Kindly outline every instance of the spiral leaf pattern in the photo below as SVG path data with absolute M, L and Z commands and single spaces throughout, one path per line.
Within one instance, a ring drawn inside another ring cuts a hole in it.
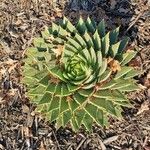
M 124 51 L 128 42 L 128 37 L 118 42 L 119 27 L 109 32 L 106 32 L 104 19 L 97 25 L 89 16 L 85 22 L 81 17 L 76 25 L 73 25 L 65 16 L 59 25 L 52 23 L 52 27 L 48 28 L 46 27 L 44 31 L 41 32 L 42 36 L 34 39 L 33 46 L 28 49 L 26 53 L 25 64 L 23 68 L 23 74 L 24 76 L 23 81 L 27 86 L 27 95 L 33 102 L 37 104 L 37 111 L 42 113 L 51 122 L 56 121 L 56 127 L 66 126 L 69 122 L 75 132 L 82 126 L 80 125 L 84 125 L 86 129 L 90 131 L 94 122 L 102 126 L 108 126 L 108 117 L 113 116 L 117 118 L 121 118 L 121 106 L 129 107 L 133 107 L 125 96 L 124 92 L 131 91 L 139 89 L 133 77 L 140 73 L 132 67 L 128 67 L 128 62 L 136 55 L 136 51 Z

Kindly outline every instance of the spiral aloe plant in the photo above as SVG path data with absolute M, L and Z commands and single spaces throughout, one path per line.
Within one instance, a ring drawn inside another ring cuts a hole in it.
M 130 107 L 131 105 L 124 93 L 128 91 L 138 90 L 138 87 L 133 77 L 140 73 L 132 67 L 128 66 L 128 62 L 136 55 L 136 51 L 125 51 L 125 48 L 128 42 L 128 38 L 118 41 L 119 27 L 110 32 L 106 32 L 104 20 L 103 20 L 97 25 L 89 16 L 85 22 L 81 17 L 76 25 L 73 25 L 65 16 L 59 25 L 52 23 L 52 27 L 48 28 L 46 27 L 40 38 L 35 38 L 33 44 L 35 46 L 28 48 L 26 53 L 25 64 L 23 68 L 23 74 L 24 76 L 23 81 L 27 86 L 27 95 L 33 102 L 37 104 L 37 111 L 42 113 L 51 122 L 56 121 L 57 127 L 66 126 L 69 122 L 74 130 L 77 131 L 81 125 L 85 126 L 87 130 L 91 130 L 93 122 L 97 123 L 98 125 L 105 126 L 108 124 L 108 118 L 110 115 L 121 119 L 122 106 Z

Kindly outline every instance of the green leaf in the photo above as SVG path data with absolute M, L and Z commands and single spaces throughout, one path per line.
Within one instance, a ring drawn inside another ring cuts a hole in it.
M 54 94 L 54 93 L 56 89 L 56 87 L 57 85 L 53 83 L 49 83 L 47 87 L 46 91 L 52 94 Z
M 46 66 L 48 70 L 50 73 L 51 74 L 56 78 L 58 78 L 63 81 L 66 81 L 63 76 L 62 72 L 59 66 L 55 66 L 54 68 L 50 69 L 49 66 Z
M 83 96 L 88 97 L 93 93 L 93 89 L 92 88 L 90 89 L 79 89 L 78 92 L 80 94 Z
M 87 98 L 83 96 L 76 92 L 77 93 L 74 93 L 73 97 L 76 102 L 80 105 L 84 103 L 87 99 Z
M 60 25 L 59 27 L 58 33 L 60 37 L 61 36 L 63 37 L 61 38 L 65 38 L 70 35 L 69 34 L 65 29 L 63 29 Z
M 117 117 L 118 115 L 118 120 L 123 120 L 122 114 L 121 114 L 123 110 L 122 109 L 120 106 L 121 105 L 115 107 L 116 113 Z
M 142 73 L 141 72 L 141 71 L 136 70 L 132 70 L 128 72 L 124 77 L 124 79 L 129 79 L 134 77 Z
M 74 38 L 69 38 L 67 44 L 69 44 L 73 46 L 77 49 L 77 52 L 82 49 L 82 46 L 74 39 L 76 38 L 72 39 Z
M 60 108 L 59 106 L 60 104 L 60 97 L 53 96 L 53 97 L 49 106 L 49 111 L 51 111 L 55 109 Z
M 59 109 L 56 109 L 52 110 L 50 118 L 51 123 L 52 122 L 56 120 L 59 114 Z
M 68 46 L 70 47 L 66 46 L 64 50 L 63 57 L 63 63 L 66 64 L 68 62 L 69 58 L 74 56 L 75 54 L 75 52 L 76 54 L 78 50 L 75 48 L 71 48 L 74 46 Z
M 91 62 L 91 56 L 89 50 L 88 52 L 88 48 L 87 50 L 86 48 L 82 50 L 82 55 L 87 61 Z
M 96 121 L 99 125 L 104 126 L 105 125 L 104 122 L 104 118 L 103 111 L 99 109 L 97 109 L 96 116 Z
M 83 49 L 84 48 L 86 47 L 86 43 L 82 37 L 77 33 L 76 33 L 74 38 L 76 42 L 77 40 L 78 44 L 79 42 Z
M 110 34 L 110 43 L 112 44 L 116 43 L 118 38 L 119 32 L 120 27 L 117 27 L 117 28 L 111 31 Z
M 102 44 L 101 42 L 102 49 L 101 47 L 103 57 L 105 57 L 108 53 L 110 45 L 109 35 L 110 33 L 109 31 L 102 39 Z
M 93 78 L 94 79 L 90 82 L 84 85 L 82 88 L 86 90 L 87 89 L 93 88 L 96 84 L 98 82 Z
M 115 101 L 114 103 L 118 105 L 126 107 L 133 108 L 133 105 L 130 104 L 129 101 Z
M 52 37 L 54 38 L 52 42 L 52 46 L 50 45 L 49 44 L 50 48 L 49 46 L 50 49 L 54 48 L 54 45 L 58 45 L 56 44 L 60 45 L 58 44 L 63 45 L 64 45 L 65 41 L 63 38 L 59 37 Z
M 53 23 L 52 24 L 52 31 L 53 35 L 57 35 L 56 36 L 58 35 L 59 27 L 57 24 Z
M 43 112 L 44 114 L 43 110 L 45 106 L 46 105 L 38 105 L 35 110 L 37 112 L 41 112 L 39 113 Z
M 111 57 L 115 57 L 117 55 L 120 44 L 120 42 L 118 42 L 116 43 L 112 45 L 111 44 L 110 51 L 109 50 Z
M 33 87 L 38 84 L 38 81 L 35 79 L 31 77 L 27 77 L 27 76 L 23 78 L 21 82 L 27 85 L 27 90 L 29 87 L 29 89 Z
M 103 59 L 101 67 L 99 71 L 98 77 L 99 76 L 100 76 L 106 71 L 107 67 L 107 59 Z
M 56 86 L 55 95 L 59 96 L 63 96 L 61 94 L 62 87 L 62 83 L 58 83 Z
M 33 42 L 35 47 L 41 48 L 42 49 L 38 49 L 42 51 L 43 49 L 44 51 L 47 50 L 47 46 L 43 38 L 35 38 Z
M 117 84 L 114 80 L 112 80 L 108 82 L 98 88 L 98 89 L 103 90 L 111 88 Z
M 83 118 L 84 118 L 85 114 L 86 114 L 84 110 L 79 109 L 77 110 L 76 110 L 75 114 L 74 112 L 75 116 L 76 122 L 79 127 L 81 126 Z
M 70 92 L 73 92 L 80 88 L 79 86 L 74 85 L 70 83 L 67 83 L 67 86 Z
M 101 51 L 98 51 L 96 52 L 97 56 L 97 68 L 100 68 L 103 64 L 102 59 L 102 55 Z
M 123 93 L 118 90 L 111 90 L 111 94 L 112 93 L 114 98 L 117 100 L 126 101 L 127 99 Z
M 85 23 L 87 28 L 89 32 L 94 33 L 95 31 L 95 29 L 90 18 L 88 17 Z
M 93 98 L 91 102 L 90 100 L 91 103 L 100 109 L 105 111 L 111 115 L 116 116 L 115 108 L 113 103 L 110 101 L 100 98 Z
M 71 112 L 74 112 L 79 106 L 79 104 L 73 99 L 69 99 L 68 102 Z
M 63 120 L 62 115 L 59 114 L 56 121 L 56 125 L 55 126 L 57 131 L 62 125 L 63 127 Z
M 83 17 L 80 17 L 78 22 L 76 26 L 76 28 L 81 35 L 83 35 L 87 29 L 85 23 L 82 18 Z
M 93 119 L 87 114 L 85 114 L 85 115 L 82 122 L 88 131 L 91 131 L 93 122 Z
M 128 37 L 124 38 L 120 43 L 120 45 L 118 51 L 120 53 L 122 53 L 126 47 L 128 43 L 129 39 Z
M 61 89 L 61 95 L 63 96 L 67 96 L 71 94 L 71 92 L 70 92 L 66 83 L 63 83 Z
M 87 48 L 94 47 L 94 44 L 92 39 L 88 32 L 85 32 L 83 36 L 83 38 L 87 45 Z
M 100 98 L 104 98 L 108 100 L 119 101 L 126 101 L 127 100 L 125 96 L 120 92 L 117 90 L 112 90 L 109 89 L 105 90 L 98 90 L 94 95 L 94 97 Z
M 110 76 L 112 72 L 111 70 L 107 70 L 99 77 L 99 81 L 102 82 L 108 79 Z
M 137 86 L 138 85 L 132 84 L 126 87 L 120 88 L 119 91 L 124 92 L 128 92 L 137 90 L 141 89 Z
M 101 50 L 101 40 L 99 36 L 98 31 L 96 30 L 93 36 L 93 41 L 95 50 Z
M 52 99 L 52 95 L 51 94 L 46 92 L 43 96 L 39 102 L 39 104 L 41 104 L 50 103 Z
M 51 35 L 50 29 L 46 26 L 45 25 L 45 30 L 41 32 L 42 36 L 44 39 L 48 39 Z
M 91 56 L 91 61 L 92 59 L 93 64 L 96 64 L 97 59 L 96 56 L 95 50 L 91 47 L 89 51 Z
M 115 90 L 118 89 L 129 86 L 131 83 L 132 82 L 122 79 L 116 79 L 118 80 L 114 80 L 116 81 L 116 85 L 114 85 L 111 89 Z
M 37 86 L 36 88 L 32 89 L 29 91 L 27 92 L 31 95 L 40 95 L 44 94 L 46 87 L 41 85 Z
M 98 28 L 98 32 L 101 38 L 105 36 L 105 25 L 104 18 L 98 25 L 97 30 Z
M 123 60 L 121 61 L 121 65 L 124 66 L 125 65 L 133 59 L 137 53 L 138 52 L 132 51 L 131 52 L 127 52 L 124 54 L 123 55 Z
M 49 74 L 48 74 L 42 78 L 39 82 L 41 84 L 45 86 L 47 86 L 49 82 L 50 78 L 51 79 Z
M 74 131 L 78 131 L 79 129 L 79 127 L 75 119 L 75 116 L 73 116 L 71 120 L 71 124 L 73 128 Z
M 66 97 L 62 97 L 60 100 L 60 113 L 67 111 L 69 108 L 68 101 L 67 103 L 67 98 Z
M 67 44 L 66 42 L 64 53 L 67 55 L 73 56 L 76 52 L 77 54 L 79 50 L 74 46 L 72 46 L 76 43 L 69 45 L 71 44 Z M 67 53 L 66 51 L 67 49 Z M 70 53 L 71 53 L 71 54 L 70 55 Z
M 103 98 L 108 98 L 113 96 L 110 90 L 108 89 L 106 90 L 98 90 L 95 94 L 94 92 L 94 97 Z
M 69 21 L 68 18 L 67 19 L 64 15 L 63 20 L 60 21 L 60 26 L 64 29 L 68 28 L 67 27 L 67 22 Z
M 29 47 L 28 49 L 27 47 L 26 54 L 28 57 L 32 56 L 34 58 L 35 55 L 37 55 L 38 51 L 37 47 Z M 25 61 L 27 62 L 28 61 L 33 62 L 33 59 L 32 61 L 30 57 L 30 59 L 26 58 Z M 25 63 L 25 65 L 26 65 L 26 64 Z
M 119 70 L 114 79 L 116 80 L 127 74 L 127 73 L 133 69 L 134 68 L 130 67 L 125 66 L 123 67 L 122 67 L 120 71 Z
M 76 31 L 76 29 L 74 25 L 65 17 L 64 18 L 66 21 L 67 22 L 66 27 L 69 32 L 71 32 L 71 33 Z
M 66 111 L 62 114 L 62 117 L 63 127 L 69 122 L 72 116 L 72 115 L 70 110 Z
M 96 122 L 96 117 L 97 109 L 99 109 L 95 106 L 91 104 L 86 104 L 85 109 L 84 110 L 89 114 L 92 119 Z

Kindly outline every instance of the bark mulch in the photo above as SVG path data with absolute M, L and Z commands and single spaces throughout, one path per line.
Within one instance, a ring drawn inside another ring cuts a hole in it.
M 150 150 L 150 10 L 150 1 L 142 0 L 69 0 L 71 1 L 63 0 L 1 0 L 0 3 L 0 149 L 5 150 Z M 137 79 L 142 91 L 129 93 L 128 96 L 134 106 L 134 109 L 130 109 L 124 108 L 123 117 L 125 118 L 121 121 L 110 118 L 110 128 L 103 128 L 93 125 L 93 130 L 90 134 L 81 129 L 78 133 L 74 133 L 69 127 L 62 129 L 56 130 L 53 124 L 51 124 L 43 120 L 41 116 L 35 114 L 34 110 L 36 106 L 33 106 L 25 95 L 25 85 L 21 84 L 22 72 L 21 67 L 23 64 L 23 59 L 26 48 L 32 43 L 32 39 L 36 36 L 38 36 L 45 25 L 50 26 L 52 21 L 59 21 L 63 15 L 67 16 L 74 24 L 81 14 L 85 19 L 89 14 L 95 21 L 99 21 L 104 18 L 107 24 L 107 28 L 111 30 L 117 26 L 121 25 L 121 36 L 129 36 L 131 39 L 128 49 L 136 48 L 138 55 L 130 64 L 141 69 L 142 73 Z

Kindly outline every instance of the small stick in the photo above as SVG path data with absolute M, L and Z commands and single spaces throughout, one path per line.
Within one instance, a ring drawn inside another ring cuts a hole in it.
M 82 146 L 86 139 L 85 137 L 79 144 L 77 148 L 75 149 L 78 150 L 79 150 L 81 146 Z
M 135 19 L 132 23 L 131 21 L 131 23 L 127 29 L 124 34 L 126 34 L 129 30 L 138 20 L 142 15 L 144 11 L 143 11 L 140 13 L 139 14 Z
M 52 131 L 52 132 L 56 141 L 58 149 L 61 150 L 59 143 L 55 134 L 53 130 Z

